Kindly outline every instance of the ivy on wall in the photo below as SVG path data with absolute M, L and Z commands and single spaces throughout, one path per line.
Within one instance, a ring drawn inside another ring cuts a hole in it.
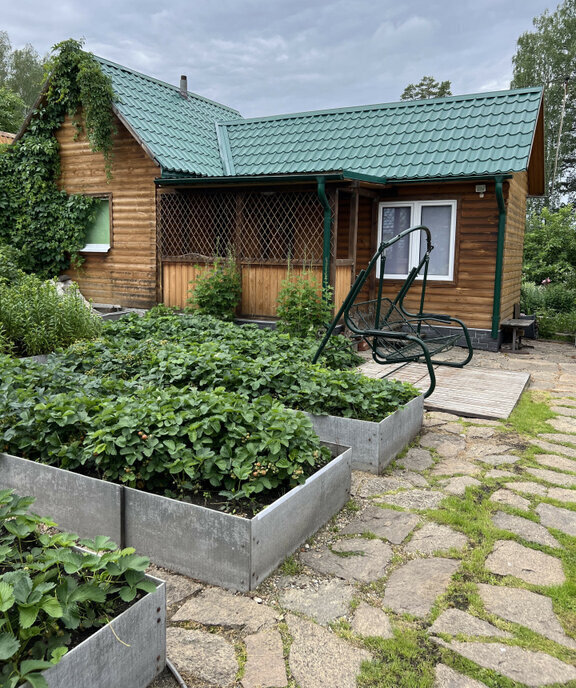
M 53 277 L 80 261 L 78 254 L 85 244 L 86 231 L 96 212 L 97 200 L 89 196 L 69 195 L 57 186 L 60 170 L 59 147 L 54 133 L 62 124 L 66 115 L 71 116 L 79 134 L 85 133 L 92 151 L 103 153 L 108 177 L 110 172 L 113 137 L 115 132 L 112 106 L 114 94 L 110 80 L 103 73 L 93 55 L 82 50 L 82 42 L 70 39 L 55 45 L 47 69 L 47 85 L 44 94 L 20 140 L 0 151 L 0 242 L 14 246 L 21 252 L 21 267 L 28 272 L 34 272 L 44 277 Z

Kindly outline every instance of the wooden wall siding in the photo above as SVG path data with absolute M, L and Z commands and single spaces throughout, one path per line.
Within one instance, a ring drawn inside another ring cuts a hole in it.
M 242 295 L 240 313 L 248 317 L 275 317 L 278 295 L 283 282 L 288 276 L 287 266 L 242 265 Z M 209 267 L 180 262 L 165 262 L 162 267 L 163 277 L 164 302 L 166 306 L 184 307 L 193 289 L 193 284 L 197 277 Z M 336 266 L 335 308 L 340 307 L 350 288 L 351 266 Z M 319 267 L 306 270 L 317 280 L 318 285 L 321 285 L 322 269 Z M 292 274 L 302 273 L 300 269 L 293 267 Z
M 76 137 L 77 132 L 68 117 L 57 133 L 61 151 L 61 187 L 70 193 L 87 194 L 111 194 L 112 233 L 112 247 L 107 254 L 85 254 L 86 259 L 80 271 L 67 271 L 79 283 L 82 294 L 98 303 L 111 303 L 131 307 L 150 307 L 156 303 L 158 290 L 156 272 L 155 191 L 154 178 L 159 176 L 160 171 L 122 124 L 116 119 L 117 134 L 115 138 L 111 181 L 106 179 L 103 155 L 92 153 L 84 136 Z
M 352 194 L 340 191 L 338 195 L 338 215 L 337 219 L 336 256 L 337 259 L 344 259 L 348 258 L 350 254 L 349 249 L 350 227 L 350 207 Z
M 424 200 L 456 200 L 458 204 L 455 259 L 455 276 L 453 282 L 428 282 L 425 305 L 425 310 L 429 312 L 445 313 L 460 318 L 470 327 L 487 329 L 491 328 L 498 224 L 498 212 L 494 183 L 487 183 L 487 191 L 482 199 L 475 191 L 475 183 L 456 183 L 396 186 L 394 195 L 382 195 L 381 201 Z M 365 267 L 376 249 L 376 230 L 378 203 L 361 196 L 359 213 L 357 271 Z M 404 303 L 416 311 L 419 304 L 420 289 L 416 283 Z M 396 296 L 402 281 L 391 281 L 386 284 L 385 293 L 388 297 Z
M 526 196 L 528 188 L 528 176 L 526 172 L 515 173 L 508 186 L 507 201 L 507 215 L 502 285 L 500 320 L 513 317 L 514 305 L 520 301 L 520 294 L 522 274 L 522 265 L 526 212 Z

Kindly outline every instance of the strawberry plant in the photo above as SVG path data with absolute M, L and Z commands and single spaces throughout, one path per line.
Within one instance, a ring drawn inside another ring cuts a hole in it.
M 34 498 L 18 496 L 9 490 L 0 490 L 0 687 L 13 688 L 26 682 L 33 688 L 48 688 L 47 683 L 41 672 L 57 663 L 77 640 L 85 635 L 86 631 L 103 626 L 127 603 L 132 602 L 138 595 L 156 590 L 154 584 L 145 578 L 144 571 L 150 563 L 147 558 L 136 555 L 131 547 L 120 551 L 106 536 L 78 542 L 92 551 L 83 551 L 73 548 L 78 543 L 76 536 L 65 533 L 50 534 L 38 526 L 55 526 L 51 520 L 36 516 L 28 510 Z

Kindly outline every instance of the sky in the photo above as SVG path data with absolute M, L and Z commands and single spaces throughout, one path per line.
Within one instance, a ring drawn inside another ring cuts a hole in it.
M 85 48 L 95 54 L 178 86 L 181 73 L 188 76 L 188 90 L 237 109 L 246 117 L 397 101 L 407 84 L 419 82 L 423 75 L 450 81 L 453 95 L 509 88 L 517 39 L 523 33 L 533 29 L 532 19 L 557 7 L 558 1 L 536 0 L 173 0 L 169 3 L 146 0 L 14 0 L 4 6 L 0 17 L 0 30 L 7 31 L 14 49 L 29 43 L 43 56 L 53 45 L 68 38 L 85 39 Z

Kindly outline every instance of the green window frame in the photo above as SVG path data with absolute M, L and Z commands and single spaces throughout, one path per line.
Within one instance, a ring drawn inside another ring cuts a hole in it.
M 87 230 L 86 239 L 86 244 L 81 252 L 104 253 L 109 251 L 111 247 L 112 224 L 111 217 L 111 195 L 97 197 L 100 202 L 98 206 L 95 218 Z

